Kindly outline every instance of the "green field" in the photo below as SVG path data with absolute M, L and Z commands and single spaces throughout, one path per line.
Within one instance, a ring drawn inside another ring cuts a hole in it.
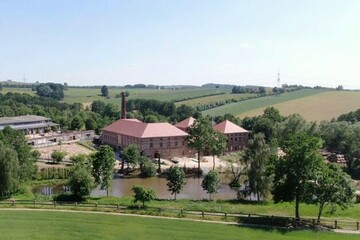
M 304 231 L 281 230 L 269 229 L 259 229 L 221 224 L 176 220 L 148 218 L 133 216 L 125 216 L 89 213 L 46 211 L 6 210 L 0 210 L 0 225 L 1 239 L 35 239 L 39 240 L 44 239 L 62 240 L 75 239 L 82 239 L 86 240 L 93 239 L 198 239 L 274 239 L 278 240 L 287 239 L 359 239 L 358 235 L 341 234 L 308 230 Z
M 187 105 L 194 107 L 202 105 L 216 104 L 214 103 L 234 99 L 236 100 L 247 99 L 248 97 L 257 95 L 256 93 L 250 94 L 252 93 L 236 94 L 231 94 L 231 92 L 229 91 L 225 94 L 213 96 L 210 96 L 199 98 L 189 100 L 178 102 L 175 104 L 178 105 L 184 104 Z

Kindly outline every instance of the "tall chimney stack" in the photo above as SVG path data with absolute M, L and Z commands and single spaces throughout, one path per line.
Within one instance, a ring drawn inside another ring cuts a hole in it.
M 126 119 L 126 105 L 125 92 L 121 92 L 121 114 L 120 118 L 122 119 Z

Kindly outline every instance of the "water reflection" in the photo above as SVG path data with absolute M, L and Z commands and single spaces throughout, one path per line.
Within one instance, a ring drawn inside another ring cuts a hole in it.
M 119 178 L 113 179 L 112 186 L 109 192 L 109 196 L 124 197 L 128 197 L 133 195 L 133 192 L 131 190 L 134 185 L 140 185 L 151 188 L 155 190 L 157 194 L 157 198 L 162 199 L 171 199 L 174 197 L 168 190 L 166 178 L 153 177 L 151 178 Z M 208 199 L 209 195 L 202 189 L 201 184 L 203 178 L 191 177 L 186 179 L 186 183 L 182 191 L 177 196 L 178 199 L 191 199 L 195 200 Z M 230 188 L 224 178 L 217 193 L 212 195 L 212 199 L 236 199 L 237 195 L 236 190 Z M 34 193 L 44 195 L 52 195 L 64 193 L 68 191 L 69 189 L 62 185 L 56 185 L 54 186 L 45 186 L 34 188 L 33 191 Z M 98 188 L 91 193 L 91 196 L 106 196 L 106 191 Z

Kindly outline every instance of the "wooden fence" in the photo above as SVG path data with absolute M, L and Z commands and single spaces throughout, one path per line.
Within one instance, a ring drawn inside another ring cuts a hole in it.
M 324 228 L 333 229 L 360 230 L 360 221 L 350 221 L 346 220 L 322 218 L 320 222 L 312 218 L 302 218 L 298 220 L 294 218 L 281 216 L 239 213 L 214 212 L 196 211 L 181 209 L 174 209 L 150 207 L 143 208 L 137 205 L 102 204 L 94 203 L 63 202 L 59 201 L 13 200 L 4 200 L 0 202 L 0 206 L 7 207 L 24 207 L 31 208 L 54 209 L 58 208 L 59 209 L 84 210 L 91 211 L 116 212 L 123 213 L 135 213 L 140 214 L 145 213 L 153 215 L 158 215 L 171 216 L 208 219 L 211 220 L 235 222 L 246 225 L 257 226 L 287 227 L 310 228 Z

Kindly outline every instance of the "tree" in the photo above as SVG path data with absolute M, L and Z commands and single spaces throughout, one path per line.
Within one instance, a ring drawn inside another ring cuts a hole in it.
M 134 193 L 134 198 L 133 202 L 136 203 L 139 201 L 142 202 L 143 207 L 145 207 L 145 202 L 150 202 L 150 201 L 155 199 L 156 198 L 156 194 L 155 190 L 148 188 L 146 188 L 142 186 L 134 186 L 133 185 L 132 190 Z
M 209 200 L 211 200 L 211 195 L 215 193 L 217 193 L 217 191 L 220 186 L 220 180 L 219 175 L 216 171 L 212 170 L 210 170 L 206 176 L 204 178 L 201 185 L 204 190 L 209 194 Z
M 176 197 L 179 192 L 180 194 L 180 192 L 185 184 L 185 174 L 182 168 L 181 168 L 177 166 L 171 166 L 168 173 L 167 178 L 168 183 L 167 181 L 168 190 L 172 193 L 170 194 L 174 194 L 174 198 L 176 201 Z
M 76 116 L 75 115 L 71 121 L 71 122 L 70 126 L 71 130 L 81 130 L 84 125 L 84 123 L 81 117 L 77 115 Z
M 267 174 L 267 169 L 271 152 L 268 144 L 266 144 L 265 135 L 261 133 L 254 135 L 253 139 L 249 140 L 248 148 L 245 151 L 244 161 L 247 165 L 248 187 L 248 194 L 254 194 L 257 196 L 257 200 L 260 201 L 260 198 L 267 196 L 270 188 L 270 178 Z
M 0 141 L 0 196 L 9 196 L 14 193 L 19 189 L 19 180 L 20 182 L 19 173 L 19 167 L 17 155 L 16 151 L 6 146 Z
M 115 156 L 113 150 L 110 146 L 106 145 L 102 145 L 97 152 L 93 155 L 93 158 L 92 165 L 93 163 L 92 174 L 95 179 L 95 183 L 100 184 L 100 189 L 104 190 L 104 188 L 107 192 L 107 197 L 108 195 L 108 191 L 111 185 L 111 183 L 113 176 L 113 170 L 115 166 Z
M 126 161 L 128 165 L 128 169 L 129 168 L 129 164 L 132 164 L 134 167 L 139 161 L 140 155 L 140 151 L 138 145 L 134 144 L 130 144 L 129 146 L 125 148 L 122 152 L 121 159 L 122 157 L 122 166 L 121 170 L 123 171 L 124 167 L 124 161 Z
M 101 95 L 105 97 L 107 97 L 109 93 L 108 91 L 108 87 L 105 85 L 104 84 L 101 88 Z
M 0 91 L 3 90 L 3 86 L 1 82 L 0 85 Z
M 213 170 L 215 170 L 215 156 L 219 156 L 219 155 L 223 154 L 226 149 L 227 145 L 227 143 L 225 135 L 220 132 L 216 131 L 210 131 L 209 134 L 208 142 L 206 151 L 210 153 L 213 157 Z
M 237 152 L 233 152 L 229 154 L 222 159 L 226 164 L 226 172 L 227 176 L 230 176 L 231 182 L 230 180 L 229 186 L 231 187 L 235 187 L 239 188 L 241 186 L 240 181 L 241 176 L 245 175 L 246 173 L 246 167 L 244 163 L 244 151 L 241 151 Z
M 319 206 L 318 217 L 318 223 L 320 220 L 320 218 L 325 207 L 329 205 L 331 206 L 331 212 L 336 212 L 336 206 L 340 206 L 342 209 L 346 209 L 351 203 L 354 196 L 354 189 L 352 186 L 352 181 L 350 177 L 339 167 L 335 164 L 326 164 L 324 163 L 321 169 L 317 172 L 315 181 L 314 181 L 309 184 L 308 195 L 308 202 Z
M 70 170 L 68 184 L 71 190 L 71 191 L 76 198 L 83 199 L 85 195 L 86 196 L 90 195 L 91 192 L 94 188 L 94 183 L 91 175 L 91 171 L 88 166 L 83 163 L 83 162 L 80 161 L 75 164 L 75 166 Z
M 189 134 L 185 139 L 189 148 L 194 149 L 197 151 L 198 163 L 198 174 L 200 175 L 201 171 L 200 164 L 200 157 L 201 153 L 202 153 L 208 149 L 208 144 L 212 144 L 210 143 L 209 142 L 209 138 L 210 134 L 214 131 L 209 122 L 204 118 L 200 118 L 190 127 L 189 132 Z
M 140 156 L 139 160 L 140 164 L 140 175 L 143 177 L 152 177 L 156 175 L 156 165 L 152 162 L 151 162 L 149 158 L 145 156 Z
M 322 159 L 321 155 L 319 154 L 319 150 L 322 144 L 321 139 L 314 137 L 302 132 L 291 136 L 288 141 L 285 142 L 284 147 L 285 156 L 279 158 L 279 160 L 275 162 L 273 187 L 272 192 L 275 203 L 282 202 L 291 202 L 295 200 L 295 216 L 298 220 L 300 218 L 299 209 L 299 203 L 304 200 L 308 182 L 314 181 L 317 170 L 321 167 Z
M 54 150 L 51 155 L 51 157 L 53 161 L 53 162 L 59 164 L 62 160 L 63 162 L 64 157 L 68 154 L 66 152 L 58 150 Z
M 95 121 L 92 117 L 88 117 L 85 121 L 85 126 L 86 130 L 94 130 L 96 127 L 96 123 Z

